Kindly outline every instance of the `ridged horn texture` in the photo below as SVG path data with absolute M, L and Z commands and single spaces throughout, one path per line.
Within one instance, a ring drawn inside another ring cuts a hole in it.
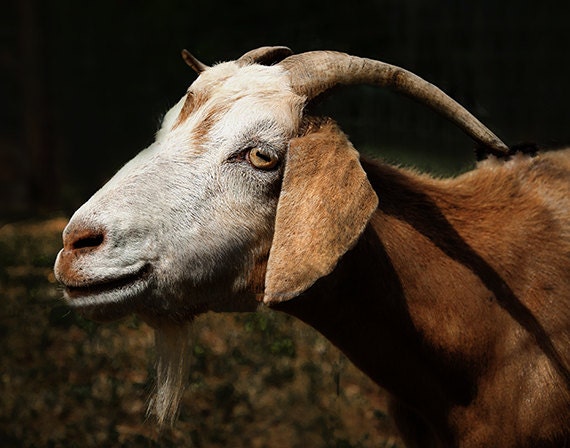
M 414 74 L 397 66 L 374 60 L 352 56 L 344 53 L 325 51 L 314 51 L 290 56 L 279 63 L 290 73 L 292 88 L 296 93 L 306 97 L 307 102 L 337 85 L 368 84 L 386 88 L 405 95 L 425 104 L 457 125 L 480 145 L 486 148 L 492 153 L 503 156 L 509 153 L 508 147 L 484 125 L 462 106 L 437 87 Z
M 283 46 L 265 46 L 250 51 L 246 53 L 236 61 L 241 65 L 249 65 L 253 64 L 270 65 L 274 64 L 293 54 L 292 50 L 290 48 Z
M 196 72 L 198 75 L 210 67 L 200 61 L 195 57 L 187 50 L 183 49 L 181 54 L 183 59 L 188 66 L 195 72 Z

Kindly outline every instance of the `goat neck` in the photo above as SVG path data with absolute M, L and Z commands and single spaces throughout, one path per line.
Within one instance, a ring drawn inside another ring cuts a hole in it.
M 541 444 L 569 418 L 570 388 L 568 381 L 568 360 L 563 360 L 564 340 L 551 338 L 556 321 L 556 311 L 543 310 L 533 300 L 532 285 L 519 279 L 522 267 L 533 268 L 530 255 L 524 253 L 528 241 L 542 241 L 533 256 L 539 261 L 544 254 L 555 252 L 544 235 L 552 235 L 552 229 L 546 229 L 549 212 L 532 206 L 533 198 L 525 197 L 511 179 L 518 175 L 515 161 L 499 170 L 482 168 L 455 180 L 440 181 L 384 166 L 362 162 L 369 178 L 380 199 L 379 207 L 355 248 L 347 253 L 332 274 L 320 280 L 302 296 L 275 307 L 301 319 L 321 332 L 345 353 L 359 368 L 392 394 L 394 417 L 403 434 L 412 434 L 409 446 L 425 446 L 431 436 L 434 446 L 468 446 L 474 442 L 508 447 L 535 437 L 540 446 L 558 446 Z M 507 223 L 507 233 L 500 245 L 488 229 L 497 227 L 490 221 Z M 509 219 L 510 207 L 526 211 L 519 222 Z M 547 405 L 539 406 L 541 390 L 552 394 Z M 552 427 L 536 428 L 536 421 L 550 421 Z M 512 226 L 520 226 L 517 237 L 508 238 Z M 514 420 L 520 428 L 503 428 Z M 493 185 L 495 175 L 505 184 Z M 421 435 L 422 441 L 413 439 L 413 434 Z M 535 373 L 520 377 L 525 370 Z M 537 364 L 529 371 L 528 364 Z

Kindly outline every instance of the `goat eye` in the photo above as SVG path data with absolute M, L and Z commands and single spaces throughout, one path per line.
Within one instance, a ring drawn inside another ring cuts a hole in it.
M 270 170 L 276 167 L 280 159 L 274 156 L 261 151 L 259 147 L 254 147 L 248 151 L 247 155 L 247 159 L 250 164 L 256 168 L 262 170 Z

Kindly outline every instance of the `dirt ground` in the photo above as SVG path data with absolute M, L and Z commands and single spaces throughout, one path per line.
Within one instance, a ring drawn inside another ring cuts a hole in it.
M 63 217 L 0 226 L 0 360 L 0 447 L 216 447 L 281 448 L 304 447 L 403 447 L 386 412 L 386 395 L 315 331 L 289 316 L 270 311 L 251 314 L 206 314 L 195 321 L 192 338 L 192 368 L 179 419 L 174 428 L 158 432 L 152 421 L 145 420 L 146 403 L 153 384 L 153 330 L 134 316 L 111 324 L 97 324 L 80 317 L 64 304 L 52 271 L 53 262 L 61 244 L 61 231 L 66 222 Z

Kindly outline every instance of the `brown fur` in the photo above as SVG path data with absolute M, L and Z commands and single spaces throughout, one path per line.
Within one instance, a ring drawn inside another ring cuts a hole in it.
M 195 97 L 192 92 L 188 92 L 185 101 L 179 114 L 173 126 L 173 130 L 185 121 L 195 109 Z
M 376 163 L 362 161 L 344 134 L 329 120 L 308 120 L 300 124 L 299 136 L 290 142 L 274 224 L 265 222 L 267 233 L 251 250 L 251 271 L 237 278 L 231 291 L 240 297 L 226 303 L 175 303 L 173 313 L 161 303 L 144 303 L 137 308 L 131 303 L 85 305 L 82 309 L 96 316 L 121 316 L 136 309 L 157 329 L 158 387 L 150 408 L 162 424 L 175 418 L 188 369 L 187 349 L 189 321 L 206 310 L 251 310 L 262 294 L 264 303 L 299 317 L 320 331 L 349 356 L 355 364 L 391 393 L 393 415 L 409 446 L 469 447 L 557 447 L 570 445 L 570 149 L 533 158 L 516 156 L 509 162 L 487 161 L 475 170 L 452 180 L 439 180 Z M 192 57 L 189 64 L 203 72 L 188 95 L 173 128 L 195 119 L 188 128 L 189 151 L 205 151 L 214 125 L 247 91 L 241 83 L 225 90 L 219 88 L 241 68 L 241 64 L 222 64 L 208 71 Z M 103 233 L 87 231 L 76 217 L 66 237 L 69 242 L 58 258 L 57 272 L 72 299 L 73 289 L 97 280 L 75 271 L 79 254 L 94 250 Z M 285 73 L 275 70 L 278 77 L 254 95 L 258 99 L 269 97 L 259 104 L 287 105 L 279 113 L 287 115 L 288 129 L 296 128 L 305 101 L 314 95 L 291 78 L 292 93 L 278 88 L 278 80 L 285 81 Z M 217 294 L 208 283 L 208 292 L 215 298 Z M 269 51 L 281 57 L 287 50 Z M 272 242 L 268 232 L 275 224 Z
M 204 143 L 211 129 L 216 122 L 220 113 L 222 113 L 222 109 L 217 108 L 212 110 L 207 113 L 203 120 L 201 120 L 193 130 L 192 135 L 192 141 L 197 147 L 201 147 Z
M 200 148 L 204 145 L 210 134 L 212 127 L 219 121 L 221 116 L 228 110 L 229 106 L 232 102 L 237 100 L 240 96 L 236 96 L 230 100 L 220 101 L 205 111 L 204 115 L 192 130 L 191 137 L 194 146 Z M 206 99 L 203 100 L 205 103 Z
M 173 126 L 173 130 L 174 129 L 186 121 L 191 114 L 196 110 L 197 110 L 205 104 L 209 96 L 203 93 L 195 93 L 191 91 L 188 91 L 185 101 L 179 114 Z
M 364 160 L 363 166 L 380 202 L 355 247 L 342 256 L 331 274 L 323 277 L 296 298 L 274 305 L 314 326 L 346 353 L 361 369 L 393 395 L 393 415 L 409 446 L 472 447 L 561 447 L 570 441 L 570 149 L 531 157 L 516 157 L 510 162 L 487 161 L 473 171 L 452 180 L 439 180 Z M 326 198 L 334 180 L 321 178 L 320 192 Z M 311 212 L 301 208 L 294 219 L 303 224 Z M 336 202 L 351 201 L 352 185 L 345 185 L 346 192 Z M 304 235 L 305 242 L 323 231 L 321 222 L 317 232 Z M 327 137 L 323 134 L 313 144 L 322 146 Z M 333 226 L 331 219 L 322 213 L 319 217 Z M 319 148 L 306 147 L 306 155 Z M 339 133 L 330 127 L 321 132 Z
M 66 243 L 59 258 L 60 271 L 64 274 L 67 285 L 74 286 L 81 286 L 93 280 L 81 270 L 74 269 L 78 259 L 80 259 L 90 252 L 97 250 L 98 246 L 102 243 L 105 237 L 105 231 L 101 229 L 94 229 L 88 225 L 78 225 L 70 230 L 66 230 L 64 234 L 64 240 Z
M 275 232 L 267 266 L 267 274 L 265 280 L 265 302 L 270 304 L 289 299 L 306 290 L 319 278 L 331 272 L 342 254 L 352 247 L 369 220 L 370 215 L 377 207 L 378 199 L 371 187 L 359 162 L 358 152 L 346 140 L 345 135 L 325 132 L 315 132 L 291 141 L 275 221 Z M 350 200 L 344 200 L 348 189 L 350 194 Z M 323 189 L 323 184 L 327 184 L 327 188 Z M 333 126 L 327 124 L 326 129 Z

